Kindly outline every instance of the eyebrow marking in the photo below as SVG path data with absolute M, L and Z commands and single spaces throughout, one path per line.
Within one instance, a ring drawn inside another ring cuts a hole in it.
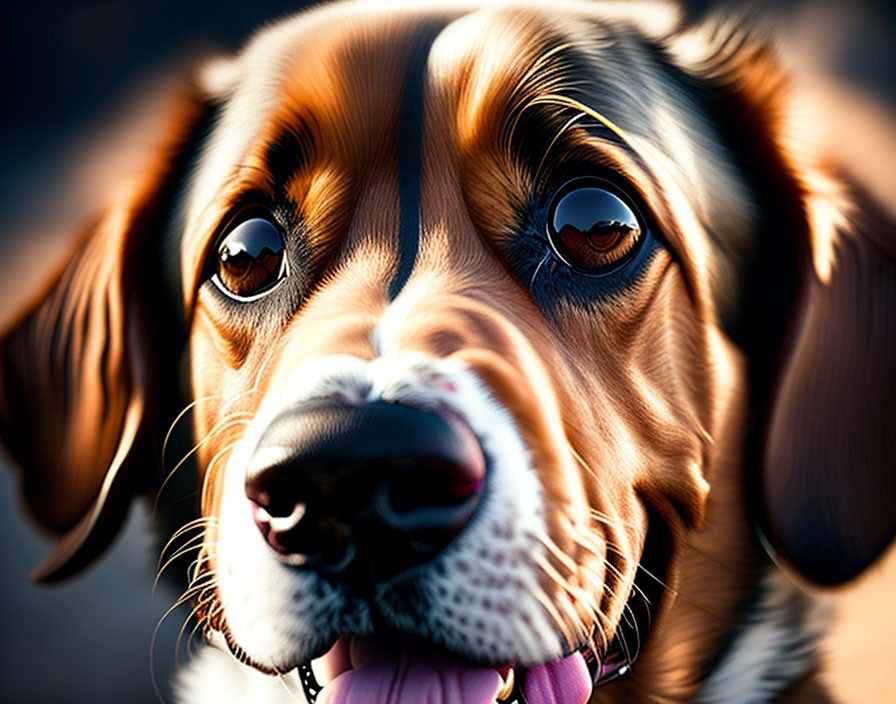
M 398 172 L 399 190 L 399 263 L 394 277 L 389 286 L 389 300 L 393 301 L 405 286 L 415 264 L 419 247 L 420 223 L 420 191 L 422 166 L 421 145 L 424 112 L 425 72 L 431 47 L 442 26 L 429 26 L 416 38 L 410 53 L 403 86 L 399 118 Z
M 266 147 L 263 158 L 273 184 L 281 185 L 285 183 L 310 161 L 313 138 L 312 132 L 303 119 L 297 119 L 294 124 L 289 124 L 280 128 L 276 135 Z

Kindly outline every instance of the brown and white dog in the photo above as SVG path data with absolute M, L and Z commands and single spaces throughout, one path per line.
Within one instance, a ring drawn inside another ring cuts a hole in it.
M 687 24 L 671 7 L 560 1 L 546 5 L 332 5 L 263 30 L 238 57 L 208 64 L 170 111 L 160 145 L 136 182 L 124 185 L 82 238 L 64 272 L 4 331 L 1 346 L 3 438 L 21 465 L 24 495 L 36 519 L 63 537 L 37 577 L 48 582 L 73 574 L 108 545 L 135 494 L 158 489 L 161 442 L 179 410 L 189 409 L 201 482 L 201 519 L 185 530 L 201 553 L 190 591 L 208 642 L 179 680 L 182 702 L 316 701 L 321 704 L 700 702 L 828 701 L 812 672 L 819 613 L 770 558 L 816 583 L 838 584 L 860 573 L 895 534 L 896 238 L 886 210 L 795 107 L 805 105 L 766 47 L 735 31 Z

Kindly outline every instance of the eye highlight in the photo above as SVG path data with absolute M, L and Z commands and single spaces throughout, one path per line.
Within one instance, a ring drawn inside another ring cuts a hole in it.
M 613 185 L 601 179 L 588 177 L 571 180 L 560 188 L 554 197 L 548 210 L 547 229 L 548 240 L 554 253 L 564 264 L 577 271 L 589 274 L 600 274 L 614 268 L 636 250 L 642 235 L 642 226 L 633 206 L 629 205 Z
M 240 222 L 225 235 L 218 245 L 216 263 L 216 271 L 212 278 L 215 285 L 231 298 L 244 301 L 253 300 L 266 294 L 288 274 L 284 253 L 284 242 L 280 229 L 265 217 L 251 217 Z

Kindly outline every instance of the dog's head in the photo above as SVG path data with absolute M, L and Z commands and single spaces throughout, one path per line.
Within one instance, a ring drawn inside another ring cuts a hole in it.
M 265 671 L 288 671 L 326 653 L 330 675 L 343 672 L 327 701 L 357 701 L 396 679 L 411 692 L 433 683 L 466 701 L 492 701 L 514 665 L 531 702 L 553 687 L 562 701 L 585 701 L 594 682 L 613 677 L 635 656 L 651 619 L 662 626 L 684 571 L 725 582 L 729 607 L 739 596 L 727 580 L 687 563 L 701 534 L 727 547 L 727 563 L 756 568 L 746 501 L 773 549 L 815 582 L 836 583 L 857 574 L 893 535 L 894 324 L 896 280 L 892 227 L 872 200 L 840 179 L 836 160 L 793 138 L 800 125 L 788 122 L 788 88 L 762 49 L 731 44 L 679 24 L 674 12 L 646 13 L 587 3 L 566 6 L 383 11 L 348 4 L 324 8 L 263 31 L 237 59 L 211 63 L 181 99 L 155 159 L 86 233 L 73 260 L 42 299 L 2 339 L 3 436 L 23 466 L 24 495 L 37 520 L 65 536 L 39 576 L 54 580 L 82 566 L 109 543 L 134 493 L 156 484 L 158 448 L 181 403 L 190 410 L 202 487 L 202 548 L 194 591 L 204 623 L 243 661 Z M 188 361 L 190 399 L 177 395 L 182 356 Z

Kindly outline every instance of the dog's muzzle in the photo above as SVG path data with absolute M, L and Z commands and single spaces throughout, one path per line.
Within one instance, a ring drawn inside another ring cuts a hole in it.
M 311 569 L 348 585 L 362 595 L 416 565 L 430 560 L 462 530 L 479 504 L 486 473 L 486 459 L 474 432 L 456 416 L 418 410 L 406 405 L 377 401 L 355 406 L 328 401 L 301 405 L 282 411 L 263 433 L 248 465 L 245 487 L 258 529 L 283 561 L 294 566 Z

